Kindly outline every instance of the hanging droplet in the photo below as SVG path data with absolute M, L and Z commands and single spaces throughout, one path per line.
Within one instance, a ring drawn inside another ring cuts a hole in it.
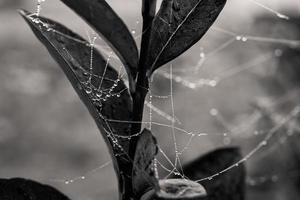
M 211 80 L 210 79 L 209 84 L 211 87 L 215 87 L 217 85 L 217 81 L 215 80 Z
M 39 16 L 41 11 L 41 7 L 42 9 L 41 5 L 44 1 L 45 3 L 45 0 L 37 0 L 37 4 L 36 13 L 35 12 L 36 16 Z
M 96 92 L 96 95 L 99 99 L 102 95 L 102 92 L 98 92 L 97 94 Z
M 289 17 L 283 14 L 279 13 L 275 14 L 278 15 L 276 16 L 282 19 L 289 20 Z
M 200 57 L 201 59 L 205 58 L 205 53 L 203 52 L 200 53 Z
M 181 82 L 182 80 L 182 78 L 178 76 L 176 77 L 175 78 L 176 83 L 177 82 Z
M 91 87 L 87 87 L 85 90 L 87 94 L 91 94 L 92 92 L 92 88 Z
M 242 38 L 242 36 L 236 36 L 236 40 L 240 41 Z
M 196 88 L 196 84 L 194 83 L 189 83 L 188 86 L 189 88 L 194 89 Z
M 245 42 L 249 39 L 246 37 L 242 37 L 242 41 Z
M 217 109 L 213 108 L 210 110 L 210 114 L 213 116 L 217 116 L 219 112 L 218 111 Z
M 180 173 L 178 172 L 174 172 L 174 175 L 179 176 L 180 176 Z
M 266 146 L 267 145 L 267 141 L 263 141 L 261 144 L 262 146 Z

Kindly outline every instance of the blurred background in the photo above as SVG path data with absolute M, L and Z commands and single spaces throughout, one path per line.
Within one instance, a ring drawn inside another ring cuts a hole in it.
M 172 78 L 176 120 L 176 126 L 193 133 L 205 133 L 190 140 L 190 135 L 176 132 L 178 147 L 187 149 L 181 156 L 182 162 L 187 162 L 209 151 L 226 146 L 239 146 L 245 156 L 252 151 L 281 120 L 289 117 L 292 110 L 299 105 L 300 89 L 300 2 L 296 0 L 243 0 L 229 0 L 216 23 L 199 43 L 173 62 L 173 77 L 169 75 L 170 64 L 164 67 L 155 74 L 152 85 L 153 121 L 165 124 L 171 124 L 170 119 L 172 111 L 170 100 L 170 78 Z M 17 12 L 17 8 L 25 8 L 33 12 L 36 10 L 36 0 L 0 0 L 0 121 L 0 178 L 25 177 L 55 186 L 74 200 L 118 199 L 117 185 L 107 149 L 92 119 L 58 66 L 48 54 L 46 50 L 37 40 Z M 300 198 L 300 128 L 299 117 L 294 117 L 278 129 L 263 148 L 256 152 L 246 163 L 248 173 L 247 182 L 247 199 L 268 199 L 279 200 Z M 42 5 L 41 14 L 61 22 L 86 37 L 87 32 L 92 33 L 88 26 L 65 6 L 57 0 L 46 0 Z M 124 20 L 140 44 L 141 18 L 140 14 L 141 0 L 109 0 L 107 1 Z M 170 158 L 174 158 L 175 151 L 170 128 L 153 125 L 151 130 L 158 138 L 160 146 Z M 146 106 L 145 121 L 149 121 L 149 107 Z M 164 163 L 164 158 L 160 155 L 159 159 Z

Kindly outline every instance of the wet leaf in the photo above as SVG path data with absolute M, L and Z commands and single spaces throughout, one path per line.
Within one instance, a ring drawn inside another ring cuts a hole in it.
M 156 195 L 156 199 L 159 200 L 167 200 L 171 199 L 178 200 L 199 199 L 204 199 L 206 196 L 206 191 L 202 185 L 198 183 L 189 180 L 181 179 L 165 179 L 159 181 L 159 191 L 157 191 Z
M 15 178 L 11 179 L 0 179 L 0 199 L 3 200 L 69 200 L 69 198 L 54 188 L 50 186 L 41 184 L 37 182 L 29 180 L 18 178 Z
M 133 189 L 135 196 L 139 198 L 146 191 L 152 188 L 157 187 L 158 183 L 158 181 L 155 176 L 155 173 L 153 167 L 153 162 L 156 155 L 158 151 L 157 144 L 157 142 L 155 138 L 149 130 L 145 129 L 144 129 L 139 138 L 137 142 L 136 150 L 133 164 L 132 181 Z
M 114 161 L 114 165 L 117 173 L 128 165 L 127 153 L 129 146 L 128 139 L 122 139 L 117 136 L 128 136 L 130 133 L 130 125 L 127 123 L 120 123 L 119 120 L 124 121 L 130 121 L 131 117 L 132 103 L 128 90 L 123 81 L 119 79 L 119 74 L 109 64 L 95 48 L 92 52 L 91 47 L 85 40 L 62 25 L 49 19 L 38 17 L 26 11 L 19 11 L 37 37 L 45 46 L 64 72 L 79 96 L 86 106 L 93 117 L 104 138 L 108 145 L 111 154 Z M 125 155 L 115 158 L 114 154 Z M 93 53 L 93 58 L 91 63 L 91 53 Z M 118 164 L 115 160 L 118 159 Z
M 60 0 L 73 10 L 95 29 L 106 41 L 119 57 L 125 66 L 132 84 L 136 76 L 138 64 L 138 51 L 134 40 L 130 32 L 122 20 L 113 10 L 105 0 Z
M 192 180 L 198 180 L 209 177 L 215 174 L 220 172 L 225 169 L 242 159 L 239 149 L 235 148 L 224 148 L 209 153 L 184 166 L 183 170 L 186 176 Z M 243 200 L 245 192 L 245 167 L 242 163 L 240 165 L 231 169 L 230 170 L 215 177 L 211 180 L 207 180 L 200 182 L 205 188 L 207 192 L 209 200 Z
M 226 0 L 163 0 L 159 11 L 153 22 L 153 23 L 150 41 L 150 46 L 148 54 L 149 55 L 145 65 L 152 72 L 159 67 L 174 59 L 188 49 L 198 41 L 200 40 L 217 18 L 226 3 Z

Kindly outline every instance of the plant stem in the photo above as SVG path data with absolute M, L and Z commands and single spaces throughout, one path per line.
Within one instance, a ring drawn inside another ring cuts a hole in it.
M 133 121 L 136 122 L 132 124 L 132 134 L 140 133 L 142 124 L 137 122 L 142 122 L 144 106 L 145 99 L 149 89 L 149 83 L 147 75 L 147 71 L 148 67 L 144 65 L 147 58 L 150 40 L 152 22 L 155 16 L 156 8 L 156 4 L 157 0 L 143 0 L 142 10 L 143 22 L 143 30 L 141 46 L 141 50 L 139 63 L 139 67 L 137 79 L 136 90 L 134 94 L 132 95 L 133 99 Z M 137 138 L 133 138 L 130 145 L 130 150 L 129 154 L 132 159 L 134 159 L 134 155 L 136 146 Z
M 142 10 L 143 22 L 143 30 L 141 46 L 141 50 L 139 64 L 139 68 L 136 81 L 136 89 L 134 93 L 132 93 L 133 105 L 133 116 L 132 120 L 135 122 L 132 125 L 132 135 L 141 132 L 142 122 L 141 124 L 143 118 L 144 104 L 149 88 L 149 77 L 147 77 L 147 71 L 149 67 L 144 65 L 147 58 L 150 41 L 152 22 L 155 16 L 156 10 L 156 4 L 157 0 L 143 0 Z M 125 181 L 125 192 L 123 196 L 123 200 L 127 200 L 134 199 L 132 191 L 132 182 Z M 133 161 L 136 149 L 137 141 L 138 137 L 133 137 L 130 143 L 129 156 Z
M 145 70 L 148 66 L 144 66 L 144 64 L 148 55 L 148 51 L 149 47 L 150 39 L 152 24 L 154 17 L 155 17 L 157 0 L 143 0 L 142 10 L 143 22 L 143 28 L 141 45 L 141 49 L 139 66 L 139 70 L 140 72 Z

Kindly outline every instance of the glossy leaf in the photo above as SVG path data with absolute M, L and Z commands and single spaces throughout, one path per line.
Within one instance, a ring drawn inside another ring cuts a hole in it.
M 41 184 L 34 181 L 18 178 L 14 178 L 12 179 L 0 179 L 0 199 L 3 200 L 69 200 L 69 198 L 54 188 L 53 187 Z
M 127 123 L 119 123 L 118 120 L 125 121 L 129 121 L 131 118 L 132 103 L 128 90 L 123 81 L 118 79 L 119 75 L 109 64 L 96 49 L 92 50 L 91 46 L 82 38 L 62 25 L 49 19 L 38 17 L 26 11 L 19 11 L 37 37 L 45 46 L 64 72 L 79 96 L 89 110 L 109 147 L 117 173 L 121 170 L 125 169 L 128 163 L 127 154 L 129 144 L 128 139 L 122 139 L 116 136 L 128 136 L 130 133 L 130 125 Z M 118 165 L 113 154 L 120 154 L 125 156 L 118 157 Z M 93 53 L 92 70 L 91 67 L 91 51 Z
M 226 3 L 226 0 L 163 0 L 159 11 L 153 22 L 150 41 L 150 47 L 148 53 L 148 58 L 145 65 L 152 72 L 159 67 L 174 59 L 188 49 L 198 41 L 200 40 L 217 18 Z
M 105 0 L 60 0 L 73 10 L 95 29 L 106 41 L 112 48 L 117 54 L 125 66 L 132 84 L 136 76 L 138 64 L 138 51 L 134 40 L 130 32 L 122 20 L 113 10 Z
M 198 180 L 209 177 L 213 175 L 222 171 L 242 159 L 242 156 L 237 148 L 224 148 L 209 153 L 182 167 L 186 176 L 192 180 Z M 209 200 L 244 200 L 245 184 L 245 166 L 242 164 L 238 164 L 240 165 L 233 168 L 228 171 L 217 176 L 210 180 L 206 180 L 201 182 L 205 188 L 207 192 Z
M 156 155 L 158 151 L 157 144 L 157 142 L 155 138 L 149 130 L 145 129 L 144 129 L 139 138 L 137 142 L 136 150 L 134 158 L 132 176 L 132 180 L 133 190 L 136 197 L 140 197 L 145 191 L 149 190 L 149 188 L 154 188 L 158 186 L 158 181 L 155 176 L 155 173 L 153 169 L 153 162 Z
M 155 192 L 152 190 L 143 195 L 142 200 L 205 200 L 206 198 L 206 191 L 204 187 L 200 184 L 189 180 L 183 179 L 164 179 L 159 181 L 159 189 Z

